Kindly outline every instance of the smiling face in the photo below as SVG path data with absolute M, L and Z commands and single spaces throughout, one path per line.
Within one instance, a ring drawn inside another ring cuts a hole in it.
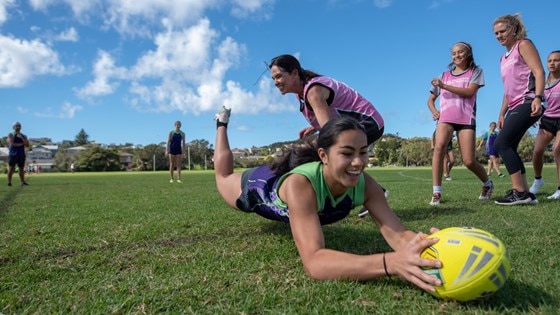
M 363 171 L 368 161 L 368 151 L 367 138 L 365 134 L 362 130 L 357 130 L 353 129 L 344 131 L 339 134 L 335 143 L 327 151 L 323 149 L 319 149 L 319 155 L 324 166 L 323 170 L 326 182 L 332 194 L 336 197 L 341 195 L 348 189 L 357 185 L 359 176 Z
M 453 46 L 451 53 L 452 57 L 452 61 L 457 67 L 462 69 L 466 69 L 468 65 L 469 59 L 472 55 L 470 49 L 464 44 L 457 44 Z
M 496 38 L 501 45 L 506 47 L 509 50 L 515 43 L 517 39 L 515 37 L 515 33 L 512 27 L 508 24 L 503 22 L 499 22 L 499 23 L 494 24 L 493 28 Z
M 270 69 L 272 78 L 274 82 L 274 84 L 283 95 L 287 93 L 297 93 L 298 72 L 294 69 L 291 73 L 286 71 L 282 68 L 274 64 Z

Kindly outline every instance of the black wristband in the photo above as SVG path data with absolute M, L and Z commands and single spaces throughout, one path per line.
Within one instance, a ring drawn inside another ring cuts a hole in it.
M 386 276 L 390 276 L 390 274 L 388 272 L 386 262 L 386 257 L 385 259 L 386 253 L 383 253 L 383 265 L 385 273 Z
M 541 102 L 545 101 L 545 97 L 542 95 L 535 95 L 535 98 L 539 98 L 541 101 Z

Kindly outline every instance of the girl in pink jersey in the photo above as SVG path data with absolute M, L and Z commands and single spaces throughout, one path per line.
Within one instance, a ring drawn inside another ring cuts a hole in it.
M 356 91 L 345 84 L 328 77 L 320 75 L 312 71 L 303 69 L 298 59 L 291 55 L 281 55 L 272 59 L 269 66 L 274 84 L 282 94 L 295 93 L 300 104 L 300 111 L 311 126 L 303 129 L 299 132 L 299 138 L 302 139 L 319 131 L 329 120 L 343 116 L 351 117 L 357 120 L 366 129 L 367 141 L 369 147 L 384 134 L 384 121 L 373 104 Z M 359 211 L 359 217 L 365 217 L 369 212 L 364 208 Z M 389 192 L 383 188 L 386 198 Z
M 538 202 L 534 194 L 529 191 L 524 164 L 517 151 L 518 146 L 523 136 L 530 127 L 537 122 L 543 112 L 545 74 L 538 51 L 532 42 L 526 38 L 526 29 L 519 14 L 502 16 L 495 20 L 493 26 L 494 33 L 500 44 L 506 48 L 506 52 L 500 59 L 501 74 L 504 86 L 504 95 L 498 121 L 499 134 L 495 141 L 494 146 L 503 160 L 511 179 L 512 189 L 502 198 L 494 202 L 499 205 L 535 204 Z
M 533 166 L 535 175 L 535 179 L 530 189 L 530 193 L 537 194 L 544 183 L 542 178 L 543 160 L 544 151 L 550 142 L 554 139 L 553 150 L 554 159 L 556 163 L 557 171 L 558 187 L 554 194 L 547 197 L 549 199 L 560 199 L 560 82 L 560 50 L 550 52 L 547 61 L 547 65 L 549 72 L 546 80 L 544 93 L 547 105 L 543 115 L 540 120 L 539 129 L 536 138 L 533 155 Z
M 476 123 L 476 96 L 478 89 L 484 85 L 484 77 L 483 70 L 475 64 L 471 45 L 464 42 L 459 42 L 452 46 L 452 61 L 449 65 L 449 71 L 444 72 L 440 77 L 431 81 L 432 87 L 428 101 L 428 106 L 433 115 L 433 120 L 439 120 L 436 130 L 436 134 L 432 163 L 432 176 L 433 190 L 430 205 L 439 205 L 442 197 L 442 175 L 443 171 L 442 162 L 446 153 L 448 144 L 454 132 L 456 132 L 463 163 L 472 172 L 482 181 L 482 191 L 479 196 L 479 200 L 489 200 L 492 194 L 493 185 L 484 168 L 475 158 L 475 147 L 476 137 L 475 133 Z M 439 111 L 435 105 L 435 100 L 441 95 Z

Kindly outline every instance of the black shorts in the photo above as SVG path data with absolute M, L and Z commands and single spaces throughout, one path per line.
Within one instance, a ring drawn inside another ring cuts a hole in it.
M 451 126 L 452 126 L 454 131 L 467 130 L 476 130 L 476 126 L 474 125 L 467 125 L 451 123 L 445 123 L 447 124 Z
M 543 116 L 542 116 L 540 121 L 539 128 L 549 132 L 554 135 L 556 135 L 559 130 L 560 132 L 560 118 L 554 118 Z
M 25 164 L 26 158 L 26 156 L 24 155 L 10 155 L 9 158 L 8 162 L 9 166 L 13 166 L 17 165 L 19 168 L 23 168 Z

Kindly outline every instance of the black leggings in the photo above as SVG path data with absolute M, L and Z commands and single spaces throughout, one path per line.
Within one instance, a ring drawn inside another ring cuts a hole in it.
M 521 174 L 525 174 L 525 169 L 523 161 L 517 152 L 518 146 L 525 133 L 531 126 L 537 122 L 540 116 L 531 116 L 531 102 L 528 102 L 516 107 L 507 113 L 502 127 L 494 143 L 494 147 L 502 158 L 504 164 L 507 170 L 510 175 L 515 173 L 521 170 Z

